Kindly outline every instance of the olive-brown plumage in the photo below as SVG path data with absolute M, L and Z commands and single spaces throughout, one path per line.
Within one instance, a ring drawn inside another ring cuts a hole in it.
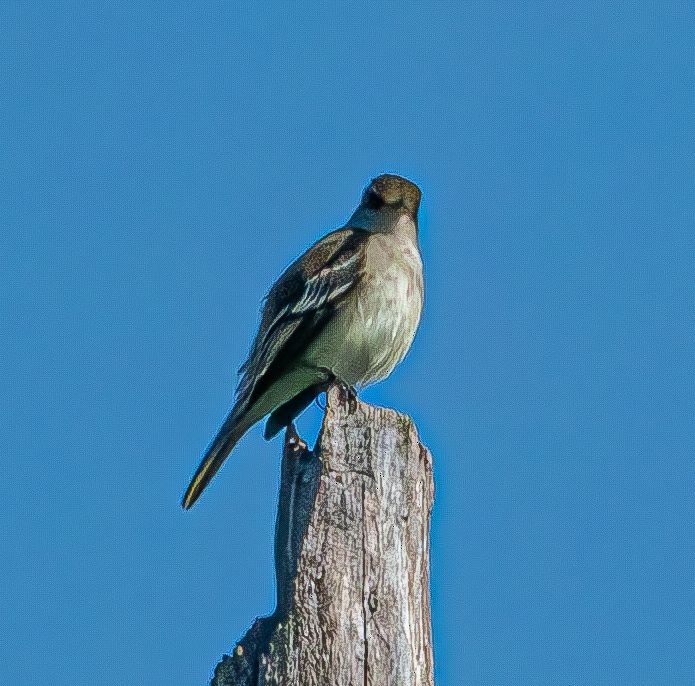
M 351 387 L 363 386 L 385 378 L 408 351 L 418 326 L 423 302 L 422 266 L 417 241 L 417 216 L 421 195 L 417 185 L 397 175 L 382 175 L 373 180 L 364 192 L 362 200 L 345 227 L 328 234 L 285 270 L 266 297 L 259 329 L 248 359 L 242 367 L 235 405 L 208 449 L 186 492 L 182 505 L 187 509 L 195 502 L 243 434 L 263 417 L 270 414 L 265 433 L 267 439 L 286 426 L 332 382 L 337 380 Z

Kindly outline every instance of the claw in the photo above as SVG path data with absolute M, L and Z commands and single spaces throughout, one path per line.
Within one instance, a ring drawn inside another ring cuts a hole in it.
M 340 398 L 341 402 L 347 405 L 349 414 L 354 414 L 357 409 L 357 394 L 355 388 L 341 380 L 336 381 L 340 394 Z
M 301 438 L 297 432 L 294 423 L 292 423 L 287 427 L 286 434 L 286 444 L 292 445 L 293 452 L 304 451 L 306 450 L 308 446 Z

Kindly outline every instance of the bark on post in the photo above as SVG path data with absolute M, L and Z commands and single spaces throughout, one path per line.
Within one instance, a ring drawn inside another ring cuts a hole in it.
M 314 451 L 309 451 L 293 430 L 288 430 L 283 458 L 281 488 L 276 529 L 277 610 L 270 617 L 259 618 L 229 656 L 225 656 L 216 668 L 211 686 L 430 686 L 434 685 L 430 611 L 429 574 L 429 524 L 434 491 L 431 454 L 419 441 L 412 419 L 394 411 L 357 402 L 352 404 L 336 386 L 327 393 L 327 407 L 321 434 Z

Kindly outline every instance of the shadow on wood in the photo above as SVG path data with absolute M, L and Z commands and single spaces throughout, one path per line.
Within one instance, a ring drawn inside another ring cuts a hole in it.
M 348 401 L 336 386 L 327 393 L 327 409 L 315 450 L 310 452 L 291 427 L 285 438 L 275 546 L 278 606 L 272 616 L 258 619 L 229 656 L 224 656 L 216 668 L 211 686 L 351 686 L 432 686 L 433 676 L 429 581 L 429 525 L 434 492 L 431 454 L 419 441 L 413 420 L 392 410 Z

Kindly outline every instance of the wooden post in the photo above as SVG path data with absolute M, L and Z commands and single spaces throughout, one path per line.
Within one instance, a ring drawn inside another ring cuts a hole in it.
M 225 656 L 216 668 L 211 686 L 434 686 L 430 609 L 429 576 L 429 525 L 434 492 L 431 454 L 419 441 L 413 420 L 392 410 L 351 401 L 334 386 L 328 391 L 326 414 L 315 450 L 310 452 L 292 428 L 286 434 L 276 532 L 277 609 L 270 617 L 258 619 L 229 656 Z

